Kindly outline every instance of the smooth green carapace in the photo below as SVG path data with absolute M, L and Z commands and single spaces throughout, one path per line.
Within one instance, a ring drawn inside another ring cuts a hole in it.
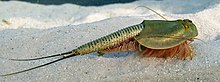
M 189 40 L 195 38 L 198 34 L 197 28 L 196 27 L 192 22 L 192 21 L 188 19 L 183 19 L 185 20 L 175 20 L 171 21 L 161 20 L 144 20 L 142 23 L 144 26 L 143 30 L 141 31 L 139 35 L 135 36 L 135 39 L 142 45 L 148 48 L 155 49 L 164 49 L 171 48 L 178 45 L 187 40 Z

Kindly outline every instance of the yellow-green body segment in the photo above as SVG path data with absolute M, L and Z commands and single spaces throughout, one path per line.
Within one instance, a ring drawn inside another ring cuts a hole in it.
M 144 27 L 144 25 L 142 24 L 136 24 L 138 25 L 130 26 L 128 27 L 115 32 L 108 35 L 95 40 L 81 46 L 74 50 L 73 50 L 75 54 L 77 51 L 78 55 L 82 55 L 97 51 L 100 51 L 105 49 L 109 47 L 111 47 L 115 45 L 119 44 L 130 38 L 132 38 L 139 34 L 142 30 Z

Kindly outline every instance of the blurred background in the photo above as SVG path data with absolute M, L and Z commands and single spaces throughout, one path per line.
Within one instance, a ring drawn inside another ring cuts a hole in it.
M 48 5 L 59 5 L 67 3 L 68 3 L 84 6 L 100 6 L 109 4 L 120 3 L 127 3 L 132 2 L 137 0 L 16 0 L 19 1 L 34 3 Z M 11 0 L 1 0 L 4 1 L 13 1 Z

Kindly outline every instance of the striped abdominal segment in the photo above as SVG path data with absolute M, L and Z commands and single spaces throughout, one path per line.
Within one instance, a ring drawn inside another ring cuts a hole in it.
M 137 25 L 131 26 L 120 30 L 103 37 L 97 39 L 93 41 L 83 45 L 77 48 L 77 50 L 80 54 L 84 55 L 82 54 L 87 54 L 93 52 L 98 51 L 102 52 L 108 50 L 118 47 L 120 47 L 120 45 L 127 44 L 127 43 L 131 45 L 128 46 L 130 46 L 134 44 L 136 43 L 131 41 L 134 41 L 134 36 L 138 35 L 144 27 L 144 25 L 143 24 L 139 24 Z M 118 51 L 116 50 L 118 49 L 114 50 L 114 51 Z M 117 50 L 120 51 L 120 49 Z

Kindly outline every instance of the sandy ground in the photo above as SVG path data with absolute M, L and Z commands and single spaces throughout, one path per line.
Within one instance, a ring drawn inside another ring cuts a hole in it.
M 195 53 L 193 60 L 187 60 L 183 61 L 179 59 L 173 58 L 164 59 L 158 58 L 141 58 L 136 54 L 132 52 L 126 52 L 106 54 L 102 57 L 96 56 L 96 53 L 87 54 L 83 56 L 76 56 L 42 68 L 20 74 L 4 77 L 0 77 L 0 82 L 80 82 L 154 82 L 159 81 L 174 82 L 179 81 L 184 82 L 188 81 L 201 82 L 216 82 L 220 81 L 220 38 L 220 5 L 218 0 L 212 0 L 208 1 L 202 0 L 201 1 L 195 0 L 187 5 L 188 2 L 180 1 L 174 2 L 177 4 L 182 4 L 175 7 L 169 5 L 174 4 L 171 0 L 165 1 L 150 1 L 146 4 L 155 4 L 155 6 L 149 5 L 151 8 L 155 9 L 161 13 L 167 18 L 171 20 L 182 19 L 191 19 L 196 25 L 200 34 L 197 38 L 201 39 L 206 42 L 204 44 L 202 41 L 196 40 L 191 44 Z M 67 4 L 59 6 L 47 6 L 13 1 L 11 2 L 0 2 L 0 17 L 2 21 L 0 23 L 0 51 L 1 57 L 10 58 L 28 58 L 44 56 L 69 51 L 81 45 L 100 37 L 129 26 L 141 23 L 144 19 L 149 20 L 162 19 L 148 10 L 134 9 L 139 4 L 145 4 L 141 1 L 127 4 L 116 4 L 98 7 L 83 7 L 75 5 Z M 49 59 L 29 62 L 21 62 L 9 61 L 4 59 L 0 59 L 0 74 L 3 74 L 24 69 L 51 61 L 56 58 Z M 63 13 L 59 11 L 63 9 Z

